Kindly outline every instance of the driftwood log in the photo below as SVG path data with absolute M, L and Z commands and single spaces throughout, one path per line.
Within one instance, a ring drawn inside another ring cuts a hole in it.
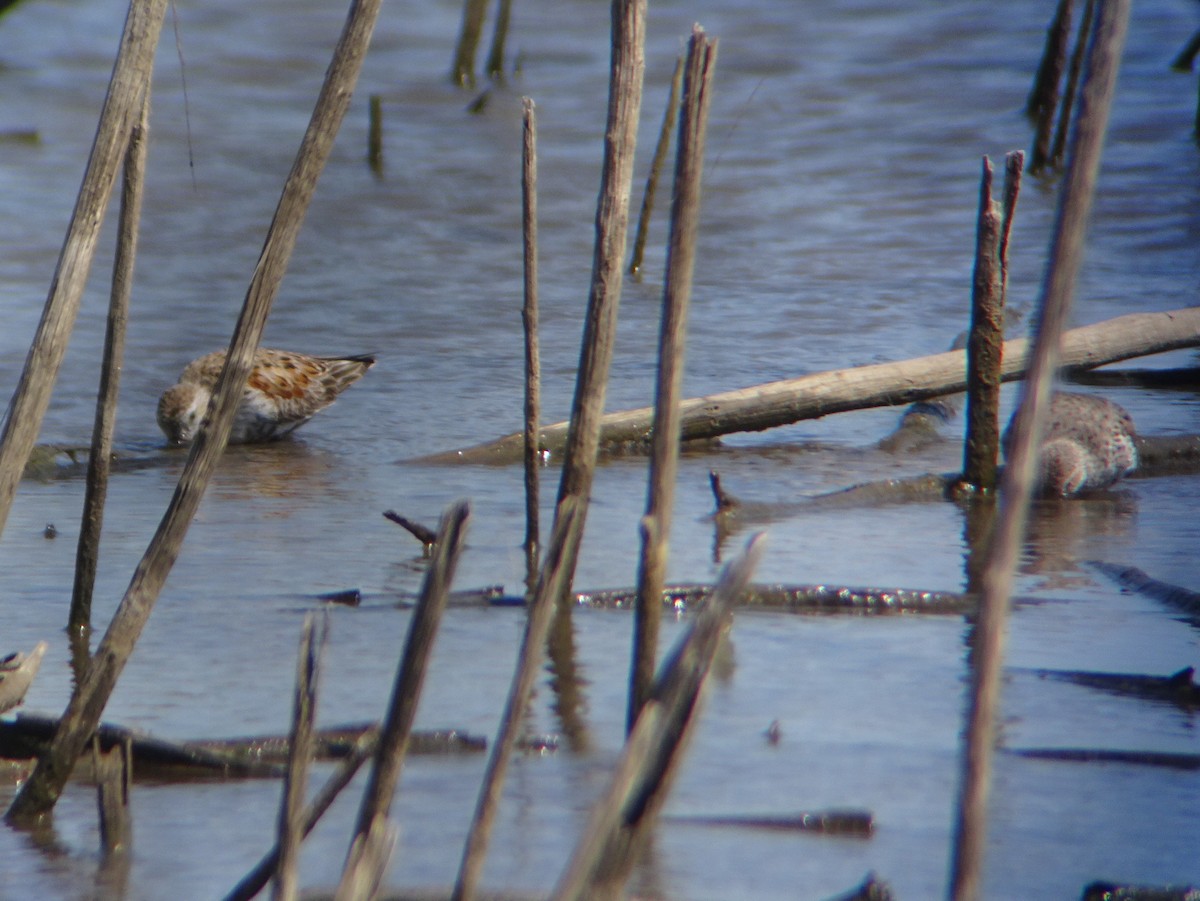
M 681 440 L 688 441 L 709 439 L 744 431 L 759 431 L 850 410 L 908 404 L 966 390 L 965 351 L 959 350 L 908 360 L 819 373 L 683 401 L 681 405 Z M 1064 366 L 1087 369 L 1122 360 L 1183 348 L 1200 346 L 1200 308 L 1185 308 L 1171 311 L 1127 315 L 1065 332 L 1059 362 Z M 654 410 L 649 407 L 606 414 L 600 421 L 600 444 L 606 451 L 647 448 Z M 520 461 L 525 437 L 520 432 L 487 443 L 419 458 L 410 462 L 426 464 L 510 464 Z M 1031 347 L 1027 339 L 1006 340 L 1003 350 L 1002 381 L 1012 381 L 1024 378 Z M 540 428 L 542 450 L 559 459 L 566 441 L 567 423 L 562 422 Z

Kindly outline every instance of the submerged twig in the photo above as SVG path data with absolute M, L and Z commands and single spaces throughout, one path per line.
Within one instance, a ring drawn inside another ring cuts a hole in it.
M 433 530 L 422 524 L 407 518 L 391 510 L 386 510 L 382 515 L 387 519 L 399 525 L 415 537 L 422 544 L 424 556 L 429 557 L 437 539 L 437 533 Z

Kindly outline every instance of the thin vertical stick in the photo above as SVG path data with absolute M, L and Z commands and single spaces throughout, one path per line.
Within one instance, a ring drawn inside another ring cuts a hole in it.
M 1082 257 L 1087 218 L 1092 203 L 1106 127 L 1129 16 L 1129 0 L 1106 0 L 1099 11 L 1085 66 L 1086 73 L 1053 238 L 1029 372 L 1014 427 L 1012 446 L 1002 485 L 1000 517 L 981 579 L 983 588 L 979 620 L 976 629 L 976 654 L 964 747 L 949 895 L 956 901 L 969 901 L 979 897 L 986 829 L 986 817 L 1007 614 L 1013 576 L 1028 512 L 1037 446 L 1041 439 L 1053 374 L 1058 363 L 1060 343 Z
M 683 58 L 677 58 L 670 86 L 668 100 L 653 159 L 646 183 L 634 240 L 634 247 L 629 268 L 630 274 L 637 274 L 642 268 L 645 245 L 659 178 L 664 165 L 669 147 L 671 134 L 675 127 L 683 73 Z
M 443 515 L 438 535 L 409 630 L 401 662 L 398 668 L 387 715 L 382 727 L 373 765 L 359 810 L 355 837 L 345 864 L 337 897 L 361 897 L 347 893 L 352 886 L 363 884 L 365 870 L 368 882 L 377 885 L 383 874 L 378 869 L 386 860 L 380 853 L 379 841 L 388 837 L 386 822 L 401 772 L 428 662 L 464 541 L 470 505 L 460 500 Z
M 382 114 L 382 97 L 378 94 L 370 94 L 368 104 L 369 118 L 368 141 L 368 164 L 372 171 L 377 174 L 381 173 L 383 168 L 383 137 Z
M 653 681 L 674 492 L 680 445 L 680 410 L 687 320 L 695 258 L 707 118 L 711 97 L 717 46 L 697 25 L 689 42 L 683 109 L 679 132 L 660 342 L 647 504 L 642 530 L 643 542 L 639 572 L 627 730 L 631 732 L 642 705 L 646 701 Z
M 1005 155 L 1005 176 L 1001 215 L 1001 232 L 999 246 L 999 257 L 1001 273 L 1001 297 L 1007 302 L 1008 267 L 1010 235 L 1020 190 L 1025 154 L 1021 151 L 1013 151 Z
M 646 0 L 612 0 L 612 54 L 604 158 L 596 221 L 596 239 L 591 283 L 571 418 L 564 454 L 558 501 L 574 496 L 579 506 L 572 531 L 565 536 L 564 563 L 567 575 L 559 600 L 560 611 L 570 610 L 567 597 L 572 583 L 593 479 L 618 314 L 628 222 L 628 210 L 643 79 Z
M 994 492 L 996 487 L 999 435 L 999 402 L 1004 313 L 1002 268 L 1000 262 L 1001 208 L 992 198 L 993 169 L 989 159 L 984 156 L 980 193 L 972 300 L 972 315 L 967 347 L 967 429 L 964 447 L 963 480 L 972 490 L 985 494 Z
M 516 668 L 499 729 L 483 780 L 452 896 L 453 901 L 466 901 L 474 897 L 486 855 L 491 830 L 503 787 L 507 766 L 542 657 L 550 624 L 554 617 L 555 601 L 566 573 L 562 557 L 565 547 L 565 535 L 572 530 L 577 507 L 576 499 L 566 498 L 557 513 L 547 558 L 529 611 Z
M 464 0 L 463 14 L 458 42 L 456 46 L 451 76 L 454 83 L 461 87 L 474 87 L 476 82 L 475 73 L 475 58 L 483 27 L 483 21 L 486 15 L 488 0 Z
M 535 585 L 540 547 L 540 465 L 541 461 L 539 435 L 540 413 L 540 368 L 537 251 L 537 173 L 536 118 L 534 101 L 526 96 L 523 102 L 522 207 L 524 262 L 524 299 L 522 318 L 525 338 L 524 459 L 526 502 L 526 594 L 531 595 Z
M 107 753 L 102 752 L 98 735 L 92 735 L 92 761 L 96 779 L 102 853 L 107 857 L 119 853 L 128 852 L 132 836 L 129 807 L 129 801 L 132 767 L 132 738 L 127 736 Z
M 329 621 L 327 612 L 318 620 L 315 614 L 306 615 L 302 630 L 297 665 L 292 723 L 288 746 L 288 762 L 284 782 L 278 824 L 278 854 L 272 896 L 277 901 L 289 901 L 297 896 L 299 851 L 304 832 L 303 828 L 304 806 L 309 768 L 313 751 L 313 735 L 321 661 L 327 637 Z
M 1048 31 L 1043 60 L 1026 111 L 1036 118 L 1035 140 L 1030 163 L 1031 172 L 1040 172 L 1049 162 L 1051 138 L 1055 113 L 1058 106 L 1059 86 L 1066 63 L 1071 17 L 1071 0 L 1060 0 L 1055 17 Z
M 670 788 L 689 739 L 699 718 L 700 695 L 723 632 L 730 621 L 732 606 L 745 589 L 764 550 L 763 534 L 753 536 L 744 553 L 727 566 L 710 599 L 697 613 L 687 634 L 679 641 L 655 685 L 652 694 L 627 741 L 608 791 L 597 801 L 569 862 L 551 896 L 556 901 L 571 899 L 602 899 L 618 897 L 638 850 L 642 847 Z
M 485 68 L 490 79 L 497 81 L 502 81 L 504 77 L 504 60 L 505 48 L 511 16 L 512 0 L 499 0 L 493 34 L 493 38 Z
M 10 821 L 30 821 L 52 809 L 85 743 L 98 724 L 105 705 L 161 591 L 229 435 L 234 414 L 274 298 L 285 271 L 319 175 L 330 152 L 351 97 L 380 6 L 380 0 L 353 0 L 348 18 L 266 238 L 207 417 L 209 423 L 197 436 L 173 497 L 92 660 L 85 679 L 76 688 L 50 746 L 10 807 L 7 817 Z
M 4 528 L 18 484 L 41 427 L 79 307 L 107 206 L 135 123 L 140 114 L 149 84 L 155 51 L 166 10 L 166 0 L 131 0 L 119 49 L 89 159 L 39 324 L 0 434 L 0 534 Z
M 92 440 L 89 457 L 86 490 L 76 557 L 73 591 L 68 623 L 71 633 L 85 633 L 91 630 L 91 609 L 106 497 L 126 330 L 136 254 L 146 166 L 149 94 L 148 90 L 139 120 L 133 127 L 126 153 L 110 299 Z
M 1049 158 L 1049 166 L 1056 168 L 1061 166 L 1065 150 L 1066 139 L 1077 90 L 1083 57 L 1093 20 L 1096 0 L 1086 0 L 1080 26 L 1077 35 L 1069 66 L 1067 79 L 1057 123 L 1054 141 Z

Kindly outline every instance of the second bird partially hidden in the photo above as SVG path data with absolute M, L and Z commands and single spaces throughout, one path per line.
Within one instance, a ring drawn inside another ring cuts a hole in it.
M 288 435 L 318 412 L 332 404 L 342 391 L 362 377 L 375 361 L 374 356 L 322 357 L 262 348 L 258 350 L 233 422 L 229 443 L 247 443 L 271 441 Z M 196 436 L 225 361 L 226 351 L 216 351 L 193 361 L 183 370 L 178 383 L 165 391 L 160 398 L 157 410 L 157 422 L 171 444 L 188 445 Z

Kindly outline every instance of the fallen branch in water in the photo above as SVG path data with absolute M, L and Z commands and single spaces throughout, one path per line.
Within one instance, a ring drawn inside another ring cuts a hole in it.
M 682 401 L 681 406 L 681 441 L 712 439 L 736 432 L 759 431 L 840 412 L 884 406 L 908 404 L 966 390 L 965 351 L 960 350 L 907 360 L 818 373 Z M 1062 366 L 1092 368 L 1121 360 L 1200 345 L 1200 308 L 1185 308 L 1163 312 L 1128 315 L 1064 332 L 1060 358 Z M 606 414 L 600 421 L 600 445 L 608 451 L 647 448 L 654 410 L 649 407 Z M 523 433 L 515 433 L 484 444 L 422 457 L 410 462 L 426 464 L 476 463 L 508 464 L 520 461 L 524 442 Z M 1002 381 L 1023 379 L 1031 348 L 1027 339 L 1015 339 L 1003 343 Z M 540 447 L 554 458 L 561 456 L 569 424 L 562 422 L 540 428 Z
M 1031 748 L 1029 749 L 1008 749 L 1008 753 L 1024 758 L 1053 761 L 1099 763 L 1122 763 L 1163 768 L 1185 770 L 1200 770 L 1200 754 L 1128 750 L 1077 748 Z
M 1102 561 L 1090 561 L 1092 566 L 1124 588 L 1156 599 L 1187 614 L 1192 618 L 1193 624 L 1200 625 L 1200 593 L 1152 578 L 1143 571 L 1134 567 L 1127 567 Z
M 873 833 L 874 823 L 872 813 L 864 810 L 828 810 L 815 812 L 802 812 L 790 814 L 730 815 L 680 815 L 662 817 L 664 821 L 684 825 L 745 828 L 779 831 L 812 832 L 829 835 L 844 835 L 856 837 L 868 837 Z

